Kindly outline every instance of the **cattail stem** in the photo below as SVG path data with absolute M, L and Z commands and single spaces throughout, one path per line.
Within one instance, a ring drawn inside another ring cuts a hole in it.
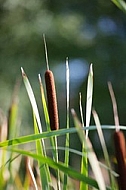
M 126 189 L 126 166 L 125 162 L 126 156 L 126 150 L 125 139 L 124 134 L 120 131 L 115 131 L 114 133 L 114 137 L 115 151 L 117 162 L 117 168 L 119 175 L 118 181 L 119 189 L 122 190 Z
M 46 89 L 47 93 L 48 107 L 49 116 L 50 122 L 50 126 L 51 130 L 58 130 L 59 126 L 58 111 L 57 104 L 56 93 L 55 86 L 54 77 L 52 71 L 48 70 L 45 73 L 45 77 Z

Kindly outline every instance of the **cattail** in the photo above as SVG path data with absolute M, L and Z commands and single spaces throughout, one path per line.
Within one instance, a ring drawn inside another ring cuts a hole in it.
M 45 49 L 46 61 L 47 65 L 47 69 L 45 73 L 45 77 L 46 89 L 47 93 L 48 107 L 49 116 L 50 122 L 50 126 L 51 130 L 57 130 L 59 127 L 58 110 L 57 105 L 56 91 L 55 87 L 55 83 L 54 76 L 51 70 L 49 70 L 48 57 L 47 52 L 47 48 L 46 44 L 45 35 L 43 35 Z
M 126 188 L 126 165 L 125 161 L 126 157 L 126 151 L 125 138 L 123 133 L 119 130 L 120 131 L 115 131 L 114 133 L 114 137 L 115 151 L 117 162 L 117 168 L 119 176 L 118 181 L 119 189 L 121 190 L 125 190 Z
M 55 85 L 54 78 L 53 74 L 51 70 L 47 70 L 45 73 L 45 80 L 46 86 L 47 96 L 48 104 L 48 108 L 50 123 L 51 130 L 57 130 L 59 127 L 58 114 L 57 101 L 56 94 Z

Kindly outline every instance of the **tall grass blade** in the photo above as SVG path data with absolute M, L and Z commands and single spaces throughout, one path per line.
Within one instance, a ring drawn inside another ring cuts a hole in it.
M 15 137 L 16 135 L 16 131 L 17 133 L 16 129 L 17 115 L 18 110 L 18 106 L 16 102 L 13 102 L 11 105 L 9 112 L 8 124 L 9 134 L 8 135 L 8 139 L 11 139 Z
M 67 129 L 69 129 L 69 79 L 70 77 L 69 70 L 68 57 L 66 60 L 66 109 L 67 107 L 66 112 L 67 113 L 66 118 L 67 118 L 66 123 Z M 68 132 L 66 135 L 66 142 L 65 147 L 67 147 L 67 149 L 65 151 L 65 161 L 64 161 L 66 166 L 70 165 L 69 164 L 69 145 L 70 141 L 69 134 Z M 67 190 L 67 184 L 68 178 L 66 174 L 64 174 L 64 177 L 63 190 Z
M 39 76 L 39 81 L 41 94 L 41 98 L 43 107 L 45 120 L 46 124 L 47 131 L 51 131 L 50 126 L 49 116 L 47 106 L 45 97 L 44 90 L 41 77 L 39 73 L 38 78 Z
M 31 175 L 29 169 L 30 166 L 32 171 L 32 168 L 33 164 L 31 167 L 30 159 L 32 158 L 29 157 L 25 157 L 23 161 L 24 161 L 25 168 L 26 172 L 25 170 L 25 174 L 22 190 L 24 186 L 24 189 L 28 190 L 29 188 L 30 183 L 31 185 L 32 178 L 31 180 Z M 19 155 L 20 155 L 20 154 L 19 153 Z M 33 160 L 34 159 L 32 159 L 32 160 Z
M 31 158 L 27 157 L 27 168 L 28 172 L 30 175 L 32 182 L 34 186 L 34 189 L 37 190 L 38 190 L 38 189 L 35 177 L 31 166 L 30 159 Z
M 94 151 L 91 143 L 89 139 L 90 138 L 87 138 L 82 128 L 82 125 L 78 119 L 76 114 L 74 110 L 72 108 L 72 113 L 75 125 L 75 126 L 77 129 L 78 134 L 83 145 L 84 142 L 85 144 L 85 145 L 89 161 L 93 172 L 96 180 L 98 184 L 100 190 L 106 190 L 105 184 L 101 170 L 99 164 L 98 160 Z
M 60 129 L 56 131 L 46 132 L 41 133 L 43 134 L 35 134 L 24 136 L 18 137 L 13 139 L 0 142 L 0 147 L 1 149 L 6 147 L 18 145 L 22 145 L 27 143 L 34 142 L 36 140 L 43 139 L 47 139 L 51 137 L 65 135 L 68 133 L 73 134 L 71 133 L 76 133 L 77 131 L 77 129 L 75 128 L 71 128 L 67 129 Z M 101 125 L 102 129 L 112 130 L 115 129 L 115 126 L 111 125 Z M 96 130 L 96 126 L 85 127 L 83 130 L 88 130 L 88 129 L 92 130 Z M 121 129 L 125 131 L 126 130 L 126 126 L 120 126 L 120 130 Z
M 38 108 L 35 98 L 32 88 L 28 79 L 23 69 L 24 68 L 21 68 L 22 74 L 22 75 L 26 89 L 29 97 L 30 102 L 32 106 L 32 108 L 36 118 L 38 128 L 40 133 L 42 133 L 42 127 L 39 114 Z M 42 144 L 44 153 L 45 153 L 45 147 L 43 139 L 42 140 Z
M 28 79 L 22 67 L 21 68 L 22 75 L 24 82 L 29 98 L 30 102 L 32 106 L 32 108 L 36 118 L 38 127 L 39 128 L 39 132 L 42 133 L 42 128 L 40 118 L 37 104 L 35 98 L 32 88 Z
M 4 114 L 4 113 L 0 108 L 0 141 L 5 141 L 7 138 L 8 129 L 7 122 L 7 118 Z M 4 188 L 5 183 L 5 179 L 3 178 L 5 178 L 4 173 L 6 172 L 6 168 L 1 166 L 4 165 L 2 164 L 6 162 L 6 157 L 7 153 L 6 148 L 2 149 L 0 149 L 0 182 L 1 188 Z
M 82 146 L 82 152 L 81 167 L 81 174 L 86 175 L 84 176 L 88 176 L 88 165 L 87 154 L 85 144 L 83 141 Z M 79 102 L 80 107 L 81 121 L 83 129 L 84 127 L 84 123 L 83 112 L 81 98 L 81 92 L 80 95 L 80 104 Z M 80 190 L 88 190 L 88 185 L 82 182 L 80 182 Z
M 112 174 L 112 169 L 110 161 L 109 156 L 106 145 L 104 137 L 101 126 L 98 116 L 95 110 L 92 111 L 95 122 L 98 134 L 102 148 L 104 156 L 108 171 L 110 182 L 112 189 L 115 189 L 116 187 L 114 178 Z
M 93 68 L 92 63 L 90 66 L 88 78 L 87 89 L 87 93 L 86 108 L 86 127 L 88 127 L 90 123 L 91 114 L 92 104 L 93 89 Z M 86 137 L 88 137 L 88 130 L 86 130 Z
M 17 132 L 19 131 L 18 128 L 19 127 L 18 124 L 17 120 L 18 116 L 18 93 L 20 84 L 19 81 L 17 81 L 14 87 L 14 91 L 13 92 L 11 104 L 9 109 L 8 120 L 8 139 L 12 139 L 14 138 L 18 135 Z M 18 164 L 16 169 L 13 168 L 13 165 L 11 161 L 10 163 L 9 161 L 8 168 L 10 174 L 10 178 L 8 183 L 13 184 L 13 181 L 17 171 L 16 170 L 18 167 Z M 15 153 L 12 152 L 9 154 L 10 153 L 6 154 L 6 158 L 7 156 L 11 159 L 10 160 L 16 155 L 12 155 Z
M 113 3 L 120 9 L 125 13 L 126 13 L 126 2 L 123 0 L 112 0 Z
M 108 85 L 110 96 L 111 96 L 112 104 L 113 108 L 114 118 L 116 129 L 116 131 L 119 131 L 119 119 L 117 105 L 115 95 L 113 90 L 112 85 L 109 81 L 108 83 Z
M 49 169 L 47 164 L 43 164 L 42 160 L 40 161 L 38 161 L 39 168 L 41 181 L 42 185 L 42 189 L 49 189 L 49 183 L 51 182 Z M 43 155 L 43 151 L 42 147 L 41 140 L 37 140 L 36 143 L 36 150 L 37 154 L 42 155 Z M 33 114 L 34 124 L 34 128 L 35 134 L 39 134 L 38 127 L 36 121 L 36 119 L 34 113 Z M 45 151 L 45 155 L 46 157 L 46 153 Z
M 38 154 L 23 150 L 19 149 L 11 149 L 10 151 L 16 152 L 21 154 L 24 155 L 29 156 L 39 161 L 41 161 L 42 160 L 44 164 L 48 164 L 50 167 L 57 170 L 57 169 L 61 170 L 64 174 L 65 173 L 72 178 L 77 180 L 82 181 L 86 183 L 90 186 L 94 187 L 94 188 L 98 189 L 98 185 L 96 181 L 93 179 L 89 177 L 87 177 L 81 174 L 77 171 L 70 167 L 66 167 L 64 163 L 60 162 L 56 163 L 58 162 L 52 160 L 51 158 L 47 157 L 46 157 L 43 155 L 38 155 Z
M 43 139 L 47 139 L 51 137 L 65 135 L 68 133 L 75 133 L 76 131 L 76 129 L 74 128 L 70 128 L 72 129 L 67 130 L 69 129 L 62 129 L 55 131 L 44 132 L 42 133 L 29 135 L 15 138 L 10 140 L 5 140 L 7 141 L 0 142 L 0 147 L 3 148 L 1 147 L 5 148 L 3 147 L 13 146 L 26 143 L 34 142 L 36 140 Z
M 36 101 L 34 95 L 32 88 L 28 79 L 22 67 L 21 69 L 23 78 L 26 89 L 31 103 L 33 112 L 34 126 L 35 134 L 42 133 L 42 129 L 39 113 Z M 49 189 L 48 176 L 47 174 L 48 170 L 47 166 L 44 165 L 40 170 L 40 174 L 42 182 L 43 189 Z M 40 143 L 39 139 L 36 143 L 37 152 L 39 152 L 37 153 L 44 155 L 42 154 L 46 155 L 45 144 L 44 145 L 44 140 L 42 139 Z M 44 163 L 40 162 L 42 163 L 39 163 L 39 167 L 40 166 Z

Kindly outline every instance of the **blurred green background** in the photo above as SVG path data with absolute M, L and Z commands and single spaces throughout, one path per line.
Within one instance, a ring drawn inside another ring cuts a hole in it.
M 7 112 L 11 101 L 14 85 L 17 79 L 21 77 L 20 67 L 23 67 L 32 85 L 38 103 L 43 125 L 44 125 L 41 102 L 40 92 L 38 78 L 38 74 L 40 73 L 43 79 L 46 68 L 45 55 L 42 34 L 45 33 L 48 48 L 49 64 L 55 75 L 57 91 L 58 102 L 60 121 L 60 126 L 65 128 L 66 122 L 66 102 L 65 79 L 65 58 L 69 56 L 70 74 L 70 108 L 74 108 L 77 112 L 79 117 L 79 92 L 82 91 L 82 97 L 84 113 L 85 118 L 86 85 L 88 70 L 90 63 L 93 63 L 94 75 L 94 93 L 93 106 L 98 113 L 102 124 L 114 124 L 112 106 L 110 96 L 108 91 L 107 82 L 111 80 L 118 104 L 119 117 L 121 126 L 126 124 L 126 65 L 126 15 L 121 11 L 109 0 L 105 1 L 106 0 L 73 0 L 63 0 L 28 0 L 1 0 L 0 3 L 0 107 L 6 114 Z M 21 130 L 23 134 L 29 133 L 29 125 L 32 129 L 32 114 L 30 105 L 23 82 L 21 84 L 19 95 L 19 116 L 21 119 Z M 97 136 L 93 139 L 97 141 Z M 107 139 L 111 138 L 109 134 Z M 73 127 L 72 121 L 70 126 Z

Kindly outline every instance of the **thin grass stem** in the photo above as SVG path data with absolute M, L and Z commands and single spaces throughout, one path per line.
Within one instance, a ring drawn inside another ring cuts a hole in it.
M 108 170 L 109 177 L 111 186 L 114 190 L 115 188 L 115 184 L 116 184 L 113 176 L 111 170 L 112 172 L 112 169 L 110 161 L 109 156 L 106 145 L 104 137 L 101 126 L 97 113 L 94 109 L 92 112 L 95 122 L 96 126 L 96 127 L 100 141 L 102 148 L 106 164 L 109 169 Z
M 112 102 L 114 117 L 115 124 L 116 128 L 116 132 L 117 131 L 121 130 L 119 128 L 119 121 L 118 112 L 116 100 L 112 86 L 111 82 L 108 82 L 108 86 L 111 98 Z
M 84 141 L 82 144 L 82 151 L 81 166 L 81 174 L 86 175 L 84 176 L 88 176 L 88 164 L 87 153 Z M 80 110 L 81 120 L 82 126 L 84 129 L 84 120 L 83 115 L 82 102 L 81 93 L 79 93 L 79 104 Z M 88 185 L 82 182 L 80 182 L 80 190 L 88 190 Z
M 45 49 L 45 54 L 46 58 L 47 70 L 49 70 L 49 66 L 48 55 L 47 46 L 45 36 L 45 34 L 43 34 L 44 45 Z
M 88 127 L 90 123 L 91 115 L 92 104 L 93 90 L 93 67 L 91 63 L 88 76 L 87 91 L 86 107 L 86 127 Z M 86 139 L 88 136 L 88 132 L 89 132 L 87 129 L 86 134 Z
M 31 178 L 34 185 L 35 190 L 39 190 L 38 189 L 35 177 L 32 170 L 30 162 L 30 159 L 28 157 L 27 165 Z
M 66 114 L 67 112 L 66 117 L 67 118 L 66 125 L 68 130 L 69 128 L 69 111 L 70 113 L 69 106 L 69 100 L 70 102 L 69 98 L 70 99 L 69 95 L 70 97 L 69 93 L 70 77 L 69 69 L 68 58 L 66 58 L 66 111 L 67 109 Z M 69 164 L 69 145 L 70 141 L 69 143 L 70 140 L 69 133 L 67 133 L 66 136 L 65 148 L 66 146 L 67 148 L 65 151 L 65 161 L 64 161 L 66 166 L 70 165 Z M 68 177 L 65 173 L 64 175 L 63 190 L 67 190 L 67 185 Z

